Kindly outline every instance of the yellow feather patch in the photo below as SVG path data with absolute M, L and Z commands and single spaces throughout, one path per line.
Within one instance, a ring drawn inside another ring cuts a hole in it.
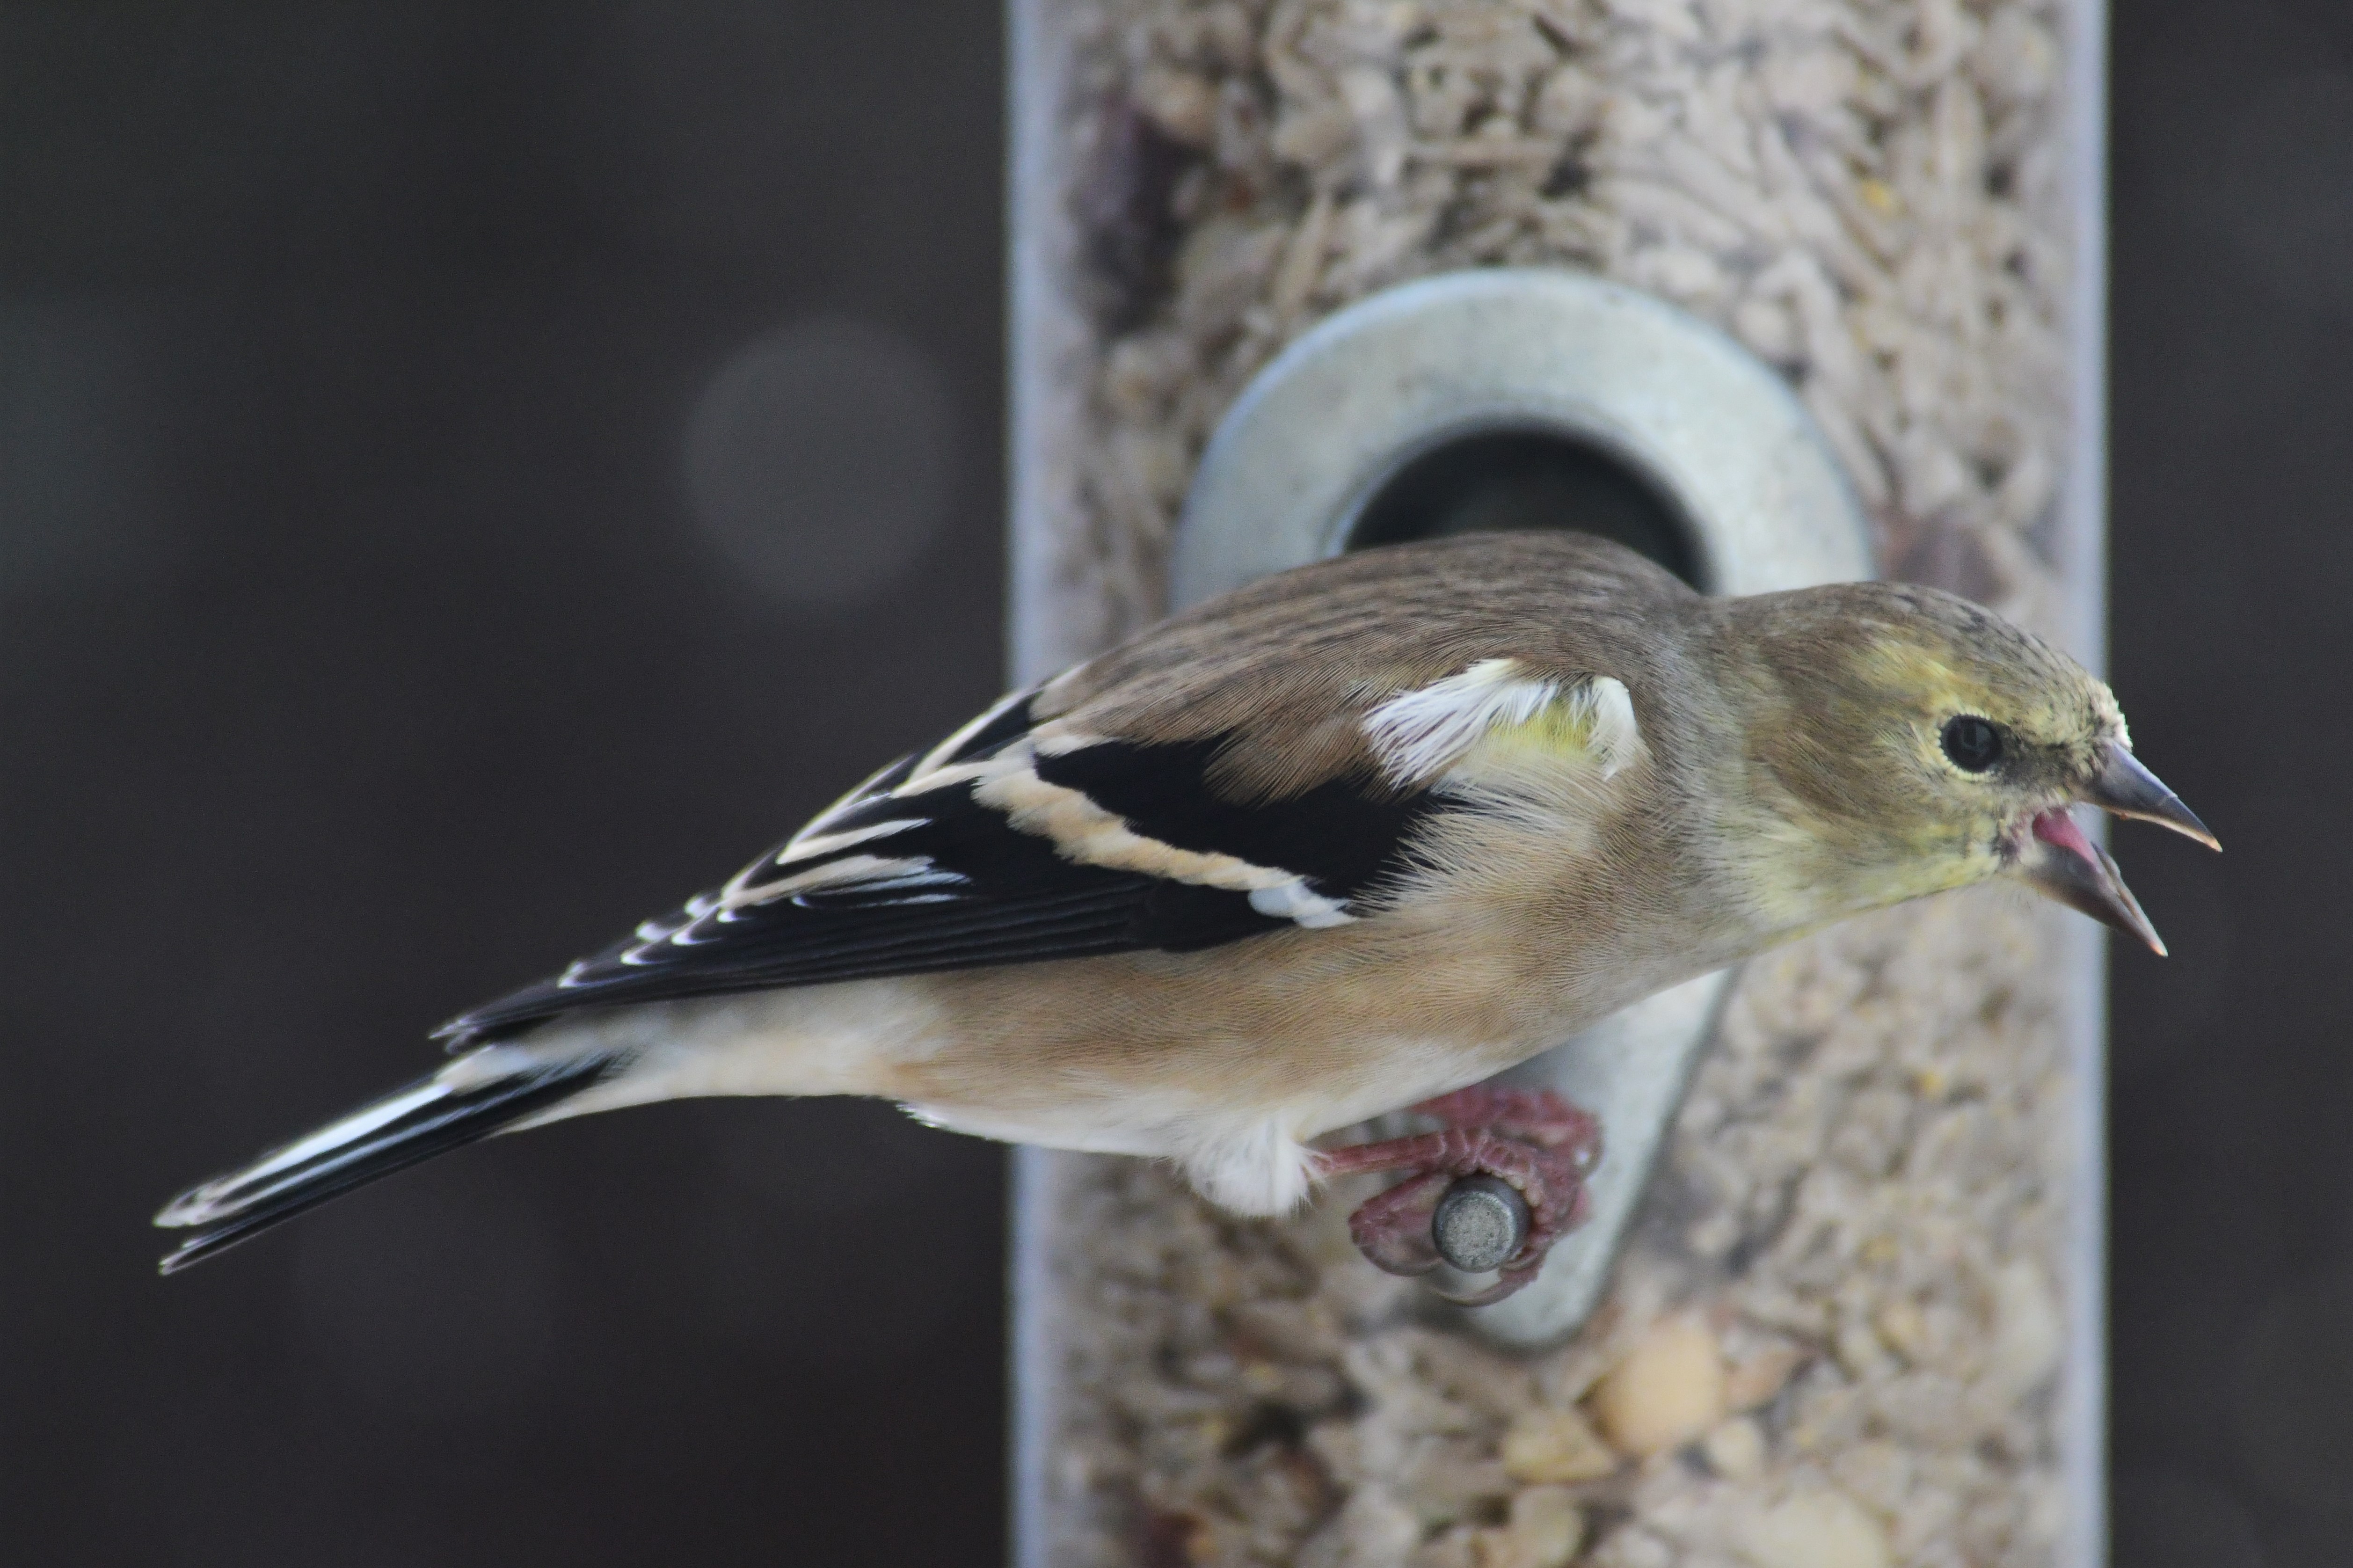
M 1622 683 L 1609 676 L 1591 676 L 1566 685 L 1557 680 L 1527 678 L 1510 659 L 1478 662 L 1461 673 L 1388 700 L 1366 717 L 1364 728 L 1390 775 L 1404 783 L 1542 783 L 1567 771 L 1588 782 L 1596 773 L 1605 781 L 1646 754 L 1630 695 Z
M 1566 763 L 1581 775 L 1597 772 L 1603 781 L 1611 779 L 1647 754 L 1626 687 L 1613 677 L 1590 677 L 1564 691 L 1524 719 L 1493 726 L 1449 772 L 1466 780 L 1556 771 Z
M 1974 683 L 1965 680 L 1960 671 L 1914 639 L 1904 637 L 1877 638 L 1860 645 L 1856 662 L 1866 683 L 1859 689 L 1915 693 L 1930 711 L 1982 709 L 1990 695 Z

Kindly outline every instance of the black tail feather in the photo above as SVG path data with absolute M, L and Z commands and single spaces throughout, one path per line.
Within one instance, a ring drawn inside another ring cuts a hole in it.
M 156 1224 L 193 1231 L 176 1249 L 161 1260 L 161 1273 L 173 1274 L 362 1185 L 442 1153 L 481 1139 L 578 1094 L 608 1074 L 617 1063 L 608 1055 L 532 1065 L 525 1070 L 455 1090 L 428 1076 L 237 1171 L 206 1182 L 179 1196 L 157 1216 Z M 291 1161 L 285 1155 L 313 1142 L 320 1146 Z M 337 1139 L 332 1133 L 348 1124 L 351 1134 Z

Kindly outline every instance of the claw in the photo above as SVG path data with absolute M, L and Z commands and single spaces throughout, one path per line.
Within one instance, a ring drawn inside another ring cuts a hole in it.
M 1506 1298 L 1534 1280 L 1539 1272 L 1540 1259 L 1525 1267 L 1501 1270 L 1495 1281 L 1481 1290 L 1460 1296 L 1441 1289 L 1435 1292 L 1443 1300 L 1459 1307 L 1484 1307 Z
M 1349 1216 L 1351 1238 L 1367 1259 L 1388 1273 L 1410 1277 L 1430 1274 L 1443 1262 L 1430 1236 L 1430 1219 L 1451 1178 L 1445 1171 L 1432 1170 L 1415 1175 L 1364 1202 Z
M 1556 1091 L 1479 1084 L 1415 1106 L 1411 1110 L 1458 1129 L 1478 1128 L 1547 1149 L 1576 1150 L 1582 1170 L 1590 1170 L 1600 1155 L 1600 1130 L 1597 1119 Z

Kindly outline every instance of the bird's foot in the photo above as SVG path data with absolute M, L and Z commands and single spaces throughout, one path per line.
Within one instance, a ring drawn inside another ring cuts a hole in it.
M 1483 1175 L 1509 1184 L 1527 1205 L 1528 1221 L 1522 1245 L 1501 1267 L 1496 1283 L 1462 1301 L 1481 1306 L 1507 1297 L 1532 1280 L 1553 1243 L 1585 1219 L 1589 1204 L 1584 1180 L 1600 1157 L 1600 1129 L 1593 1118 L 1555 1092 L 1480 1085 L 1411 1107 L 1446 1125 L 1442 1131 L 1343 1148 L 1321 1155 L 1318 1174 L 1325 1177 L 1396 1171 L 1409 1171 L 1409 1179 L 1361 1204 L 1350 1216 L 1351 1236 L 1370 1262 L 1400 1276 L 1428 1274 L 1443 1261 L 1432 1235 L 1432 1221 L 1440 1202 L 1456 1179 Z

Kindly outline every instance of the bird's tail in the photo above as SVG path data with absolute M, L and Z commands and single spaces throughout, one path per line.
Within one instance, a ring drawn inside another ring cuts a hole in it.
M 519 1048 L 493 1046 L 459 1060 L 442 1072 L 371 1103 L 234 1171 L 204 1182 L 175 1198 L 154 1217 L 156 1225 L 193 1232 L 161 1264 L 162 1273 L 174 1273 L 369 1181 L 545 1113 L 601 1080 L 624 1061 L 613 1054 L 575 1054 L 553 1061 Z

